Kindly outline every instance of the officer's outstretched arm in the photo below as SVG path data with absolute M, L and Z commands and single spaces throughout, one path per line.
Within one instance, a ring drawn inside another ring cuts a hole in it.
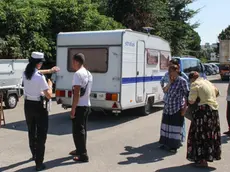
M 43 70 L 39 70 L 40 73 L 44 75 L 47 74 L 51 74 L 54 73 L 50 70 L 52 69 L 46 69 L 48 70 L 45 69 Z
M 60 68 L 56 66 L 52 67 L 54 68 L 41 70 L 38 71 L 44 75 L 45 74 L 50 74 L 55 73 L 61 70 L 60 69 Z

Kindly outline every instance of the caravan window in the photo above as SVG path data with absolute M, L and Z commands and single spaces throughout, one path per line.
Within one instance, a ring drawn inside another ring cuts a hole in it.
M 157 65 L 158 63 L 158 51 L 149 49 L 147 49 L 147 64 L 152 65 Z
M 163 70 L 168 70 L 168 66 L 170 58 L 170 52 L 162 51 L 160 53 L 160 69 Z
M 106 73 L 108 69 L 108 49 L 106 48 L 69 48 L 68 51 L 68 71 L 72 72 L 74 71 L 72 67 L 72 59 L 75 54 L 79 53 L 83 53 L 85 56 L 85 66 L 90 72 L 97 73 Z

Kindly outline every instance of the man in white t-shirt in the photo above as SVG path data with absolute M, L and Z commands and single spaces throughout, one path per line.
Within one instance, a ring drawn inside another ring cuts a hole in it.
M 72 159 L 75 161 L 86 162 L 90 161 L 89 160 L 86 147 L 87 134 L 87 130 L 86 127 L 88 116 L 90 112 L 90 107 L 91 105 L 90 100 L 90 96 L 92 85 L 93 78 L 90 72 L 84 68 L 85 59 L 84 54 L 80 53 L 73 56 L 73 67 L 76 71 L 73 77 L 73 83 L 72 81 L 73 91 L 73 98 L 72 103 L 71 116 L 73 128 L 73 137 L 76 150 L 69 153 L 73 155 L 77 155 Z

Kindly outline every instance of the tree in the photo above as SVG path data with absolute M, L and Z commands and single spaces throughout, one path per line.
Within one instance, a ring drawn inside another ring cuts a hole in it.
M 214 52 L 215 52 L 218 58 L 219 55 L 219 50 L 220 46 L 219 48 L 219 42 L 215 43 L 217 44 L 217 47 L 214 48 Z
M 36 1 L 30 0 L 23 2 L 16 0 L 9 1 L 3 1 L 0 8 L 1 13 L 0 14 L 0 37 L 8 43 L 4 44 L 7 45 L 2 51 L 2 53 L 7 52 L 5 55 L 6 58 L 22 58 L 29 57 L 31 51 L 36 50 L 40 51 L 41 50 L 45 52 L 49 57 L 49 49 L 50 51 L 48 39 L 44 36 L 45 26 L 48 25 L 48 11 L 45 9 L 37 8 L 36 4 L 39 0 Z M 11 52 L 7 50 L 12 49 Z
M 124 27 L 143 32 L 143 27 L 148 26 L 153 28 L 151 34 L 157 35 L 165 39 L 170 42 L 173 55 L 182 55 L 189 52 L 192 54 L 199 50 L 200 40 L 199 35 L 193 30 L 198 24 L 190 24 L 189 20 L 198 12 L 187 8 L 187 5 L 195 0 L 107 0 L 23 0 L 1 0 L 0 5 L 0 56 L 6 58 L 26 58 L 30 56 L 31 51 L 43 51 L 47 58 L 55 59 L 56 53 L 56 37 L 59 32 L 72 31 L 101 30 L 119 29 Z
M 170 19 L 170 23 L 171 27 L 170 28 L 171 32 L 171 36 L 170 40 L 172 48 L 173 53 L 176 55 L 181 55 L 185 53 L 188 49 L 186 48 L 190 48 L 189 50 L 192 51 L 197 51 L 197 49 L 199 49 L 200 44 L 200 40 L 199 36 L 194 30 L 197 26 L 198 28 L 198 23 L 192 24 L 189 23 L 189 21 L 194 15 L 198 13 L 198 10 L 192 10 L 187 7 L 190 4 L 194 2 L 194 0 L 169 0 L 169 10 L 168 8 Z M 194 44 L 193 45 L 193 46 L 190 45 Z
M 138 31 L 143 31 L 142 27 L 149 26 L 154 28 L 153 32 L 156 32 L 160 30 L 157 30 L 157 29 L 159 22 L 162 22 L 162 26 L 167 16 L 167 3 L 160 0 L 141 0 L 137 1 L 133 0 L 132 1 L 128 0 L 108 0 L 107 3 L 107 10 L 106 15 L 112 17 L 117 21 L 121 23 L 128 28 Z
M 133 0 L 107 0 L 107 2 L 104 0 L 93 0 L 99 2 L 100 1 L 103 5 L 104 11 L 101 11 L 112 18 L 121 23 L 128 28 L 138 31 L 143 31 L 142 27 L 149 26 L 154 29 L 150 32 L 153 34 L 162 37 L 170 42 L 173 54 L 176 55 L 181 55 L 188 52 L 188 50 L 193 51 L 199 50 L 200 43 L 200 39 L 198 34 L 194 30 L 198 25 L 197 23 L 193 24 L 190 24 L 189 21 L 198 11 L 190 10 L 187 6 L 195 0 L 141 0 L 137 1 Z M 106 6 L 107 5 L 106 9 L 104 6 Z
M 201 45 L 200 47 L 201 41 L 201 39 L 198 33 L 193 29 L 192 29 L 189 25 L 190 29 L 187 29 L 187 33 L 185 37 L 186 43 L 187 41 L 186 46 L 184 52 L 191 55 L 199 58 L 200 57 Z
M 80 1 L 72 0 L 26 0 L 22 1 L 18 0 L 2 0 L 0 3 L 0 49 L 1 47 L 0 56 L 2 58 L 29 58 L 32 51 L 41 51 L 45 53 L 46 58 L 51 59 L 55 59 L 56 55 L 56 37 L 59 32 L 70 31 L 100 30 L 122 28 L 123 26 L 119 23 L 114 21 L 113 19 L 100 14 L 90 0 L 78 0 Z
M 230 40 L 230 24 L 228 27 L 221 31 L 221 32 L 218 36 L 219 41 L 224 40 Z M 217 48 L 214 49 L 214 50 L 217 55 L 218 57 L 219 55 L 219 46 L 220 46 L 218 42 L 217 44 Z
M 222 30 L 222 31 L 219 35 L 219 37 L 218 35 L 219 40 L 230 40 L 230 24 L 226 29 Z
M 50 46 L 52 47 L 52 54 L 55 55 L 56 53 L 56 48 L 55 44 L 56 40 L 56 35 L 60 32 L 76 31 L 99 30 L 109 30 L 113 29 L 122 28 L 123 26 L 119 23 L 116 22 L 111 18 L 99 14 L 96 7 L 92 4 L 90 0 L 83 0 L 79 1 L 71 0 L 50 0 L 47 2 L 44 1 L 44 7 L 45 7 L 50 10 L 50 30 L 49 37 L 51 37 L 52 42 Z

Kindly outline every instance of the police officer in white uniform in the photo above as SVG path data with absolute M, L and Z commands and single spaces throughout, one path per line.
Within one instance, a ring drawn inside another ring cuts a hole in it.
M 41 67 L 44 61 L 44 54 L 39 52 L 33 52 L 23 75 L 24 93 L 24 97 L 25 101 L 24 108 L 25 115 L 28 128 L 29 144 L 31 151 L 33 160 L 35 160 L 36 166 L 36 170 L 39 171 L 45 169 L 45 165 L 43 163 L 45 148 L 45 144 L 47 135 L 48 127 L 48 112 L 44 104 L 44 98 L 51 99 L 52 95 L 52 82 L 48 79 L 48 84 L 43 74 L 38 71 Z

